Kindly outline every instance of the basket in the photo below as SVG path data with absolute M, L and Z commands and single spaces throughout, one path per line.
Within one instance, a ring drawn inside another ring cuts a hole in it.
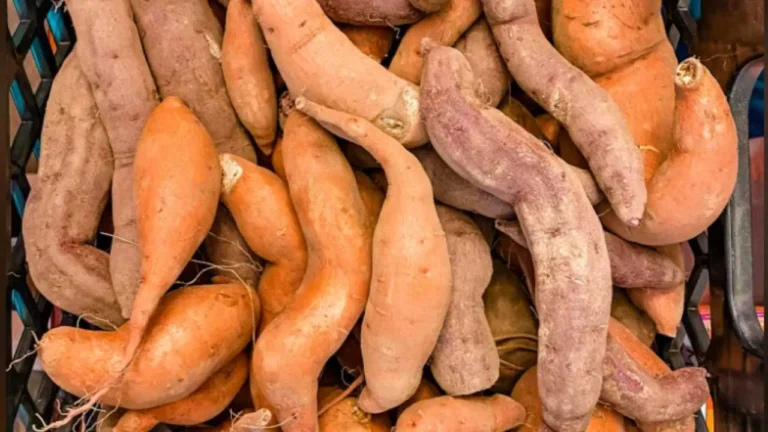
M 13 360 L 13 365 L 5 376 L 6 384 L 5 431 L 28 430 L 56 419 L 58 411 L 74 401 L 74 397 L 61 390 L 43 373 L 34 371 L 35 355 L 26 355 L 34 350 L 35 341 L 51 328 L 60 325 L 74 325 L 75 317 L 54 307 L 28 285 L 21 225 L 25 202 L 30 190 L 26 173 L 28 164 L 35 163 L 40 153 L 40 136 L 45 108 L 53 78 L 76 41 L 71 21 L 66 12 L 49 0 L 11 0 L 20 20 L 12 34 L 8 31 L 3 63 L 11 65 L 9 86 L 11 99 L 8 109 L 17 111 L 19 123 L 11 142 L 6 142 L 10 134 L 2 130 L 2 162 L 10 167 L 3 187 L 11 191 L 9 206 L 2 244 L 11 249 L 4 249 L 7 291 L 2 305 L 2 317 L 6 329 L 4 368 Z M 695 258 L 694 268 L 686 287 L 686 307 L 682 324 L 675 339 L 658 336 L 654 348 L 673 369 L 689 365 L 707 365 L 712 373 L 710 383 L 718 419 L 725 419 L 724 430 L 762 430 L 762 417 L 746 416 L 731 406 L 723 390 L 733 377 L 731 373 L 717 373 L 732 367 L 717 362 L 718 355 L 709 350 L 711 342 L 697 306 L 708 283 L 713 293 L 723 293 L 725 301 L 724 331 L 733 339 L 744 358 L 763 359 L 763 334 L 752 303 L 752 275 L 749 155 L 747 121 L 749 99 L 756 79 L 763 66 L 762 59 L 747 65 L 734 80 L 729 96 L 732 109 L 738 125 L 740 168 L 735 192 L 727 208 L 709 230 L 689 242 Z M 690 46 L 695 39 L 695 22 L 677 0 L 665 1 L 665 15 L 672 37 Z M 12 316 L 23 328 L 15 350 L 11 351 Z M 697 432 L 707 431 L 707 425 L 702 415 L 697 415 Z M 0 115 L 2 121 L 9 117 L 5 110 Z M 71 425 L 58 430 L 68 431 Z

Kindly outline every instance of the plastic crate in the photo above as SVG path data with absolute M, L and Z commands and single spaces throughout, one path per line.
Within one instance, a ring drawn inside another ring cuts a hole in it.
M 27 165 L 39 156 L 42 121 L 53 78 L 75 42 L 75 35 L 68 14 L 49 0 L 9 0 L 19 19 L 15 27 L 6 31 L 7 39 L 3 54 L 13 69 L 9 87 L 10 101 L 9 108 L 18 114 L 18 128 L 11 137 L 3 131 L 1 161 L 10 165 L 4 185 L 10 190 L 10 202 L 6 201 L 6 216 L 10 215 L 10 224 L 6 223 L 2 243 L 6 248 L 6 296 L 2 305 L 2 318 L 10 334 L 12 315 L 16 315 L 23 328 L 17 347 L 10 353 L 11 337 L 7 334 L 4 368 L 12 361 L 16 362 L 6 375 L 6 418 L 2 430 L 8 431 L 29 430 L 57 417 L 57 409 L 73 402 L 74 398 L 61 390 L 44 374 L 33 374 L 34 355 L 25 356 L 34 349 L 35 335 L 39 338 L 50 328 L 60 325 L 73 325 L 76 318 L 54 307 L 28 285 L 21 225 L 25 201 L 30 189 L 26 173 Z M 748 107 L 752 89 L 762 65 L 754 63 L 742 70 L 729 95 L 733 112 L 738 124 L 740 168 L 736 190 L 727 208 L 708 231 L 689 242 L 695 258 L 694 269 L 686 286 L 686 309 L 677 338 L 658 337 L 655 344 L 657 351 L 674 369 L 689 365 L 706 365 L 710 340 L 697 306 L 707 285 L 724 292 L 727 317 L 745 354 L 763 360 L 762 333 L 752 302 L 751 231 L 749 182 Z M 686 1 L 665 0 L 665 16 L 671 37 L 689 46 L 695 38 L 695 23 L 685 7 L 678 5 Z M 735 430 L 762 428 L 762 420 L 740 418 L 743 422 Z M 728 379 L 715 374 L 710 382 L 716 405 L 723 402 L 717 398 L 718 380 Z M 697 431 L 708 430 L 702 416 L 697 416 Z M 694 352 L 687 352 L 686 339 L 690 341 Z M 30 55 L 35 68 L 28 67 Z M 58 430 L 71 430 L 71 425 Z

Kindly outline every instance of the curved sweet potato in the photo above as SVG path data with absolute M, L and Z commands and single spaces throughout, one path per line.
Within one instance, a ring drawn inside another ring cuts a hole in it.
M 231 213 L 239 229 L 251 250 L 267 261 L 259 282 L 258 291 L 262 304 L 262 329 L 284 310 L 292 300 L 303 279 L 307 263 L 307 247 L 289 193 L 287 185 L 274 173 L 242 158 L 228 154 L 223 154 L 218 156 L 222 173 L 221 200 Z
M 619 108 L 611 99 L 608 93 L 595 84 L 589 77 L 564 59 L 545 38 L 539 25 L 534 0 L 483 0 L 486 18 L 491 26 L 501 52 L 516 83 L 552 115 L 561 122 L 587 159 L 598 184 L 622 222 L 630 226 L 637 226 L 643 214 L 647 197 L 643 176 L 642 158 Z
M 450 0 L 450 3 L 436 13 L 431 14 L 419 22 L 408 28 L 395 54 L 389 67 L 389 71 L 398 76 L 415 84 L 420 84 L 424 62 L 421 52 L 421 43 L 424 38 L 431 38 L 441 45 L 452 46 L 459 38 L 478 18 L 482 12 L 482 5 L 480 0 Z
M 374 413 L 386 411 L 399 405 L 413 395 L 421 380 L 423 368 L 436 344 L 451 301 L 451 263 L 445 234 L 436 211 L 429 179 L 416 158 L 393 139 L 363 119 L 323 107 L 301 97 L 296 99 L 296 108 L 311 116 L 333 133 L 366 148 L 379 162 L 387 175 L 388 185 L 386 196 L 373 236 L 373 264 L 370 294 L 363 320 L 361 343 L 366 384 L 357 403 L 364 411 Z M 412 287 L 419 287 L 417 296 Z
M 227 9 L 226 25 L 221 45 L 221 69 L 229 98 L 238 117 L 266 156 L 271 154 L 277 130 L 277 106 L 276 91 L 272 74 L 269 64 L 268 55 L 264 38 L 253 14 L 250 0 L 230 0 Z
M 129 318 L 139 284 L 141 255 L 135 244 L 137 240 L 135 205 L 133 194 L 133 163 L 137 143 L 143 127 L 152 110 L 158 103 L 158 93 L 144 54 L 129 0 L 114 0 L 107 2 L 88 0 L 76 0 L 67 3 L 78 37 L 79 48 L 76 52 L 83 74 L 87 77 L 111 146 L 114 165 L 112 184 L 112 214 L 115 234 L 110 251 L 109 267 L 112 285 L 124 318 Z
M 386 57 L 394 41 L 395 35 L 395 29 L 390 27 L 366 26 L 347 25 L 340 27 L 341 30 L 354 45 L 362 52 L 370 58 L 379 63 Z
M 108 199 L 110 182 L 113 175 L 112 156 L 108 137 L 98 114 L 98 109 L 86 77 L 81 69 L 77 55 L 70 55 L 54 80 L 43 124 L 41 140 L 41 153 L 37 184 L 33 186 L 25 208 L 22 227 L 30 276 L 35 286 L 49 301 L 68 312 L 80 315 L 97 326 L 109 328 L 109 324 L 119 325 L 125 322 L 110 279 L 108 254 L 93 247 L 90 242 L 97 232 L 101 215 Z
M 403 412 L 399 417 L 394 432 L 438 431 L 445 432 L 503 432 L 522 424 L 525 417 L 525 410 L 520 404 L 506 396 L 498 394 L 489 397 L 479 397 L 457 398 L 445 396 L 424 400 L 414 404 Z
M 584 430 L 600 393 L 600 363 L 604 353 L 611 294 L 610 264 L 600 223 L 576 177 L 567 170 L 565 164 L 533 137 L 499 111 L 482 105 L 475 91 L 477 84 L 469 65 L 458 50 L 426 44 L 427 59 L 425 64 L 421 96 L 422 108 L 433 145 L 446 163 L 469 181 L 513 205 L 531 249 L 536 271 L 536 302 L 539 319 L 539 374 L 545 421 L 557 431 Z M 567 308 L 570 312 L 567 321 L 559 314 Z
M 324 13 L 335 22 L 359 25 L 395 26 L 414 23 L 424 17 L 424 12 L 416 8 L 407 0 L 318 0 L 317 2 L 322 8 Z
M 670 289 L 658 290 L 653 287 L 628 291 L 627 293 L 633 303 L 640 309 L 646 312 L 655 323 L 658 333 L 671 337 L 675 337 L 682 318 L 685 306 L 685 277 L 678 284 Z M 684 265 L 682 248 L 679 244 L 657 247 L 658 252 L 674 263 L 682 267 Z
M 453 46 L 463 53 L 481 83 L 484 94 L 481 99 L 488 105 L 496 107 L 505 95 L 509 93 L 510 75 L 499 52 L 491 30 L 485 18 L 480 18 L 468 29 Z
M 101 399 L 104 404 L 132 409 L 144 409 L 179 400 L 191 394 L 203 384 L 215 371 L 219 370 L 241 352 L 252 338 L 254 322 L 258 322 L 259 302 L 254 292 L 240 283 L 187 287 L 171 292 L 163 298 L 148 330 L 139 355 L 126 370 L 122 380 Z M 122 361 L 124 348 L 130 335 L 127 323 L 115 332 L 92 331 L 69 327 L 58 327 L 47 332 L 40 342 L 39 357 L 45 371 L 57 385 L 77 396 L 86 396 L 110 379 L 111 368 Z
M 444 206 L 437 206 L 437 213 L 446 236 L 451 265 L 452 285 L 452 299 L 437 344 L 434 349 L 430 366 L 433 376 L 442 389 L 449 395 L 467 395 L 487 389 L 493 385 L 499 377 L 499 357 L 490 327 L 483 311 L 482 297 L 491 279 L 493 271 L 490 248 L 478 226 L 468 217 L 460 212 Z
M 274 0 L 254 0 L 253 7 L 255 16 L 261 26 L 275 62 L 292 95 L 296 97 L 301 95 L 328 106 L 366 119 L 408 147 L 414 147 L 426 143 L 428 139 L 419 111 L 419 91 L 417 87 L 387 71 L 381 65 L 358 50 L 341 31 L 334 26 L 314 0 L 294 0 L 290 2 Z
M 293 302 L 264 329 L 254 347 L 251 369 L 251 392 L 256 406 L 268 407 L 276 416 L 284 432 L 317 430 L 317 396 L 318 378 L 325 363 L 341 346 L 363 311 L 371 279 L 371 241 L 373 230 L 368 224 L 368 217 L 356 185 L 353 173 L 332 137 L 313 121 L 296 110 L 288 116 L 283 144 L 283 154 L 290 195 L 308 247 L 307 271 Z M 305 138 L 300 140 L 294 139 L 292 133 Z
M 205 422 L 216 416 L 226 408 L 246 380 L 248 372 L 248 361 L 245 353 L 241 353 L 226 365 L 216 372 L 196 390 L 188 396 L 174 402 L 143 410 L 129 411 L 124 413 L 111 432 L 150 432 L 159 422 L 174 425 L 186 425 L 190 426 Z
M 719 216 L 729 200 L 735 186 L 738 164 L 736 126 L 727 100 L 716 80 L 698 60 L 692 58 L 684 61 L 678 66 L 676 77 L 674 147 L 648 184 L 649 199 L 641 224 L 629 230 L 610 212 L 602 218 L 603 223 L 617 235 L 634 242 L 649 245 L 664 245 L 682 242 L 694 237 L 704 230 Z

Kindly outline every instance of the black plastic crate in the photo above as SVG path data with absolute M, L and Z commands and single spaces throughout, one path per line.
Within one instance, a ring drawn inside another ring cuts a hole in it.
M 7 30 L 2 63 L 11 65 L 10 75 L 2 77 L 12 99 L 8 109 L 18 112 L 19 126 L 11 139 L 3 130 L 0 161 L 8 167 L 3 185 L 10 194 L 5 202 L 2 262 L 7 273 L 5 296 L 1 305 L 3 322 L 7 329 L 3 365 L 14 364 L 5 376 L 6 398 L 5 407 L 6 419 L 1 430 L 14 431 L 14 422 L 30 431 L 57 417 L 57 411 L 72 403 L 75 398 L 60 390 L 44 373 L 32 373 L 36 355 L 26 355 L 34 349 L 35 337 L 41 337 L 49 328 L 59 325 L 74 325 L 76 318 L 54 307 L 28 285 L 21 225 L 25 201 L 30 189 L 26 173 L 27 165 L 39 157 L 42 121 L 53 78 L 75 42 L 75 34 L 68 14 L 49 0 L 10 0 L 20 19 L 15 28 Z M 686 287 L 686 308 L 677 338 L 658 337 L 655 345 L 659 353 L 674 369 L 689 365 L 706 365 L 710 341 L 697 307 L 707 284 L 724 291 L 728 319 L 745 354 L 763 360 L 763 336 L 752 301 L 752 270 L 748 130 L 748 106 L 753 87 L 764 62 L 761 58 L 746 66 L 735 79 L 729 95 L 732 110 L 738 124 L 740 169 L 736 189 L 728 207 L 708 231 L 689 242 L 695 257 L 695 265 Z M 665 17 L 670 33 L 677 32 L 680 42 L 690 46 L 695 39 L 695 22 L 678 0 L 665 0 Z M 24 327 L 15 351 L 11 352 L 11 318 L 15 314 Z M 762 428 L 762 419 L 747 418 L 735 431 Z M 718 381 L 724 378 L 715 374 L 710 382 L 717 405 Z M 697 416 L 697 431 L 705 431 L 707 427 L 702 418 Z M 6 111 L 0 111 L 0 122 L 9 117 Z M 24 61 L 31 56 L 34 63 L 33 69 Z M 71 424 L 58 430 L 72 430 Z M 692 351 L 683 342 L 690 340 Z

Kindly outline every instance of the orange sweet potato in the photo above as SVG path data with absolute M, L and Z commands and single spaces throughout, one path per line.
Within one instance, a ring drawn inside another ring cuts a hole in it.
M 482 98 L 487 105 L 495 107 L 509 91 L 510 81 L 510 75 L 498 50 L 490 28 L 486 20 L 481 17 L 467 30 L 453 46 L 464 54 L 482 85 L 484 94 Z
M 386 196 L 373 236 L 373 258 L 371 287 L 363 322 L 361 343 L 366 385 L 361 394 L 358 403 L 364 411 L 374 413 L 386 411 L 406 401 L 416 390 L 421 380 L 423 368 L 436 344 L 451 301 L 451 266 L 446 237 L 436 211 L 429 179 L 416 158 L 393 139 L 363 119 L 329 109 L 301 97 L 296 99 L 296 107 L 314 118 L 331 132 L 368 150 L 382 166 L 387 176 L 388 184 Z M 411 288 L 419 287 L 417 296 Z
M 378 221 L 379 216 L 382 209 L 385 197 L 382 192 L 370 178 L 360 171 L 355 171 L 354 173 L 356 182 L 364 205 L 366 209 L 366 212 L 369 217 L 369 224 L 371 227 L 375 227 Z
M 412 405 L 420 401 L 438 397 L 443 395 L 439 388 L 437 387 L 425 378 L 423 378 L 416 391 L 411 397 L 397 408 L 398 418 L 403 412 L 403 411 Z
M 340 27 L 341 30 L 347 37 L 359 50 L 372 59 L 380 63 L 387 55 L 394 41 L 395 35 L 395 29 L 389 27 L 348 25 Z
M 654 340 L 657 332 L 655 323 L 648 315 L 648 314 L 633 304 L 629 298 L 625 290 L 614 287 L 611 311 L 611 316 L 617 319 L 623 325 L 634 334 L 636 338 L 646 346 L 650 346 Z
M 439 10 L 445 6 L 451 0 L 410 0 L 411 4 L 415 7 L 423 11 L 428 12 L 435 12 Z
M 288 180 L 285 173 L 283 162 L 282 149 L 282 138 L 278 138 L 273 149 L 273 152 L 271 156 L 271 160 L 273 171 L 284 181 Z
M 263 308 L 261 325 L 263 329 L 282 312 L 292 300 L 303 279 L 307 263 L 307 247 L 286 184 L 274 173 L 242 158 L 228 154 L 223 154 L 218 156 L 222 174 L 221 200 L 230 211 L 250 249 L 267 261 L 259 282 L 258 289 Z
M 245 381 L 248 373 L 248 362 L 246 354 L 242 353 L 216 372 L 196 390 L 188 396 L 174 402 L 143 410 L 129 411 L 122 415 L 112 432 L 150 432 L 159 422 L 174 425 L 194 425 L 205 422 L 216 416 L 226 408 Z
M 319 418 L 319 432 L 390 432 L 392 426 L 388 416 L 385 414 L 379 414 L 373 415 L 365 413 L 358 407 L 354 397 L 346 397 L 328 408 Z M 325 401 L 320 401 L 321 405 L 340 395 L 343 391 L 335 388 L 321 393 L 325 393 Z
M 526 414 L 524 408 L 517 402 L 506 396 L 498 394 L 488 397 L 478 397 L 456 398 L 449 396 L 442 396 L 417 402 L 404 411 L 399 417 L 394 432 L 426 432 L 430 431 L 453 432 L 503 432 L 516 427 L 523 423 Z
M 101 400 L 104 404 L 132 409 L 144 409 L 179 400 L 193 393 L 215 372 L 228 363 L 242 351 L 252 338 L 254 323 L 258 321 L 259 302 L 254 292 L 239 282 L 213 285 L 181 288 L 164 297 L 151 323 L 141 348 L 141 353 L 127 369 L 121 381 L 107 392 Z M 124 349 L 128 341 L 130 328 L 127 324 L 114 331 L 92 331 L 69 327 L 58 327 L 47 332 L 40 342 L 39 357 L 45 371 L 57 385 L 76 396 L 86 396 L 110 380 L 113 367 L 122 362 Z
M 550 114 L 542 114 L 535 117 L 535 120 L 540 130 L 548 142 L 554 146 L 558 145 L 561 127 L 561 124 Z
M 294 0 L 290 2 L 274 0 L 255 0 L 253 6 L 255 16 L 261 26 L 275 62 L 292 95 L 296 97 L 301 95 L 328 106 L 366 119 L 408 147 L 413 147 L 424 144 L 428 139 L 418 108 L 418 88 L 411 83 L 394 75 L 356 48 L 344 34 L 334 26 L 314 0 Z
M 353 172 L 332 137 L 313 121 L 296 110 L 288 116 L 283 143 L 283 155 L 290 195 L 308 247 L 307 271 L 293 302 L 264 329 L 254 347 L 251 369 L 251 392 L 256 406 L 267 407 L 273 411 L 284 432 L 317 430 L 317 380 L 324 365 L 343 343 L 364 309 L 371 279 L 371 243 L 373 228 L 369 226 L 365 207 L 358 192 Z M 303 139 L 294 139 L 293 133 Z

